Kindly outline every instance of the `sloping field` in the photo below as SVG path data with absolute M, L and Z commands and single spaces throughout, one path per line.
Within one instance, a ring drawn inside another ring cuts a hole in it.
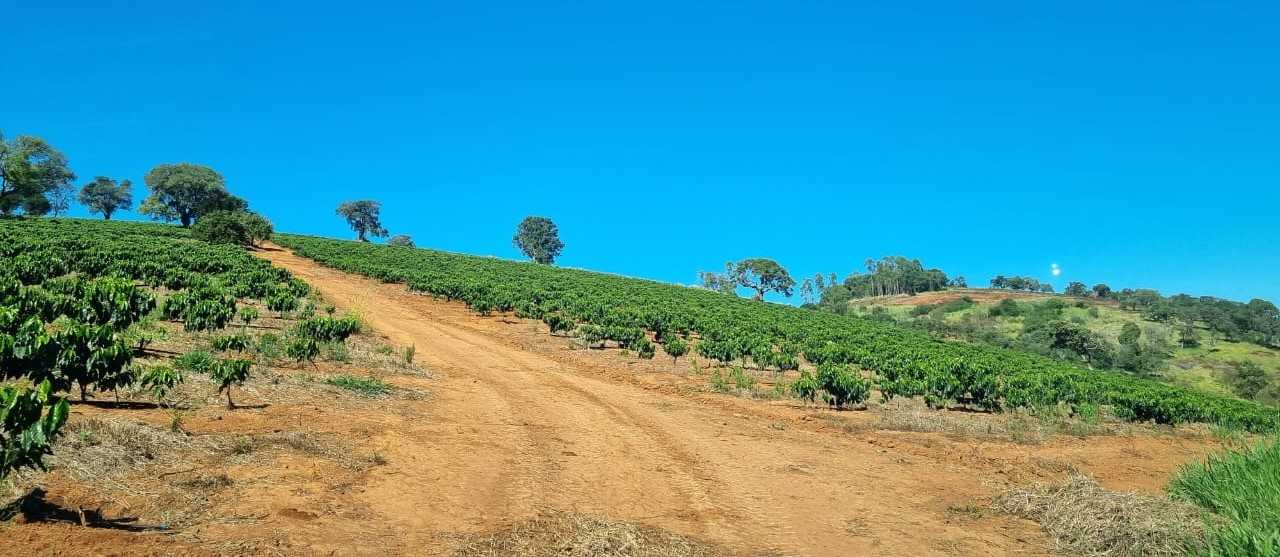
M 61 302 L 45 289 L 103 274 L 124 273 L 155 284 L 161 310 L 194 295 L 261 313 L 257 320 L 196 332 L 205 310 L 152 323 L 165 331 L 134 360 L 146 368 L 178 364 L 234 332 L 249 337 L 252 349 L 220 351 L 212 357 L 252 359 L 252 375 L 235 389 L 237 406 L 230 409 L 209 373 L 192 371 L 183 385 L 181 406 L 157 406 L 144 391 L 90 389 L 91 401 L 76 404 L 46 473 L 25 472 L 15 479 L 11 521 L 0 524 L 6 554 L 200 555 L 1048 555 L 1054 545 L 1034 522 L 991 511 L 989 501 L 1008 489 L 1085 472 L 1107 488 L 1159 494 L 1175 469 L 1222 446 L 1200 426 L 1167 426 L 1010 412 L 981 412 L 968 394 L 932 410 L 910 395 L 882 404 L 877 397 L 845 410 L 769 393 L 765 387 L 794 380 L 798 370 L 779 368 L 780 356 L 737 351 L 728 367 L 712 356 L 637 358 L 638 340 L 625 350 L 606 338 L 607 350 L 575 337 L 547 334 L 547 315 L 570 315 L 569 304 L 534 320 L 531 307 L 507 308 L 501 296 L 449 300 L 398 284 L 345 272 L 274 246 L 250 252 L 275 267 L 191 240 L 179 229 L 146 225 L 34 221 L 5 223 L 9 253 L 27 280 L 12 289 L 20 300 Z M 277 344 L 290 345 L 323 313 L 360 318 L 361 331 L 309 358 L 282 357 Z M 686 293 L 712 310 L 778 312 L 780 326 L 811 314 L 642 281 L 629 281 L 633 288 Z M 644 337 L 716 343 L 710 322 L 672 320 Z M 462 262 L 571 277 L 589 275 L 613 286 L 626 279 L 449 255 Z M 751 383 L 720 390 L 714 380 L 729 368 Z M 411 252 L 333 241 L 335 247 Z M 875 327 L 874 336 L 899 331 Z

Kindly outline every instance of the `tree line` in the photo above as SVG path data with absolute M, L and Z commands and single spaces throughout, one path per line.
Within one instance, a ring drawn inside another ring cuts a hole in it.
M 222 175 L 207 166 L 189 163 L 158 164 L 145 175 L 144 182 L 150 193 L 139 206 L 139 212 L 156 220 L 179 223 L 185 228 L 191 228 L 194 237 L 217 243 L 253 244 L 268 238 L 272 232 L 271 224 L 264 217 L 250 211 L 247 201 L 230 193 Z M 64 154 L 39 137 L 23 135 L 7 141 L 0 133 L 0 216 L 42 216 L 63 214 L 69 209 L 77 178 Z M 118 211 L 133 209 L 133 184 L 129 179 L 118 180 L 105 176 L 97 176 L 82 186 L 74 197 L 92 213 L 109 221 Z

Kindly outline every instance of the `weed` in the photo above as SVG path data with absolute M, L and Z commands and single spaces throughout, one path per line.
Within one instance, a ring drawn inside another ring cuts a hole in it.
M 330 385 L 354 392 L 362 396 L 371 397 L 383 396 L 391 392 L 392 388 L 387 384 L 376 378 L 361 378 L 348 375 L 336 375 L 326 379 L 326 383 Z

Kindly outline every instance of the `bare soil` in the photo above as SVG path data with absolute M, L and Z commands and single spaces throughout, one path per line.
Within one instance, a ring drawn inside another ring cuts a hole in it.
M 994 304 L 1006 299 L 1012 299 L 1016 301 L 1030 301 L 1041 300 L 1061 295 L 998 289 L 969 289 L 952 289 L 919 293 L 914 295 L 904 295 L 884 296 L 858 299 L 852 302 L 858 305 L 901 305 L 912 306 L 942 304 L 967 297 L 980 304 Z M 1087 297 L 1072 297 L 1073 300 L 1081 300 L 1091 304 L 1102 305 L 1113 305 L 1113 302 Z
M 305 397 L 257 409 L 209 410 L 185 421 L 193 435 L 253 433 L 263 448 L 239 459 L 210 460 L 205 474 L 226 474 L 231 484 L 208 489 L 202 512 L 177 531 L 137 532 L 46 520 L 0 526 L 6 554 L 361 554 L 476 554 L 476 548 L 527 547 L 526 540 L 677 540 L 691 554 L 764 555 L 1048 555 L 1052 546 L 1037 523 L 979 509 L 1010 486 L 1063 479 L 1074 469 L 1093 476 L 1106 488 L 1157 493 L 1178 465 L 1218 448 L 1217 440 L 1193 431 L 1155 429 L 1085 438 L 1059 435 L 1029 443 L 997 436 L 884 428 L 885 409 L 837 412 L 792 401 L 762 401 L 707 392 L 705 371 L 665 358 L 643 362 L 614 350 L 586 350 L 570 339 L 549 336 L 542 324 L 506 316 L 479 317 L 464 307 L 408 292 L 403 285 L 387 284 L 326 268 L 276 247 L 258 254 L 309 282 L 329 303 L 356 313 L 391 345 L 416 348 L 417 361 L 433 375 L 383 373 L 387 384 L 430 395 L 359 401 Z M 106 516 L 155 516 L 145 495 L 105 502 L 59 471 L 43 483 L 57 509 L 100 508 Z M 320 435 L 327 450 L 290 450 L 269 435 Z M 520 534 L 534 524 L 572 523 L 573 532 Z M 975 432 L 1006 417 L 972 413 Z M 138 420 L 163 425 L 163 413 L 139 410 Z M 581 534 L 583 524 L 607 524 L 607 529 Z M 671 554 L 642 548 L 618 555 Z M 81 414 L 97 415 L 102 409 L 77 407 Z M 569 521 L 544 517 L 595 517 Z M 963 420 L 969 413 L 944 412 Z

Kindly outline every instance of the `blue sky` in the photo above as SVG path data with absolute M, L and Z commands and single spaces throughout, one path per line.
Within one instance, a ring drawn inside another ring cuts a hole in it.
M 96 175 L 134 179 L 143 198 L 142 175 L 156 163 L 187 161 L 210 165 L 282 231 L 351 237 L 333 208 L 344 199 L 371 198 L 384 202 L 384 225 L 426 246 L 476 254 L 517 256 L 510 240 L 515 224 L 528 213 L 553 217 L 567 246 L 561 264 L 684 283 L 732 258 L 773 256 L 796 275 L 857 270 L 865 258 L 903 253 L 981 284 L 996 273 L 1049 277 L 1051 262 L 1062 266 L 1059 288 L 1070 280 L 1237 298 L 1280 297 L 1280 3 L 1100 2 L 896 3 L 891 7 L 849 2 L 435 3 L 123 2 L 21 2 L 5 8 L 5 86 L 0 88 L 0 131 L 43 136 L 65 152 L 83 181 Z

